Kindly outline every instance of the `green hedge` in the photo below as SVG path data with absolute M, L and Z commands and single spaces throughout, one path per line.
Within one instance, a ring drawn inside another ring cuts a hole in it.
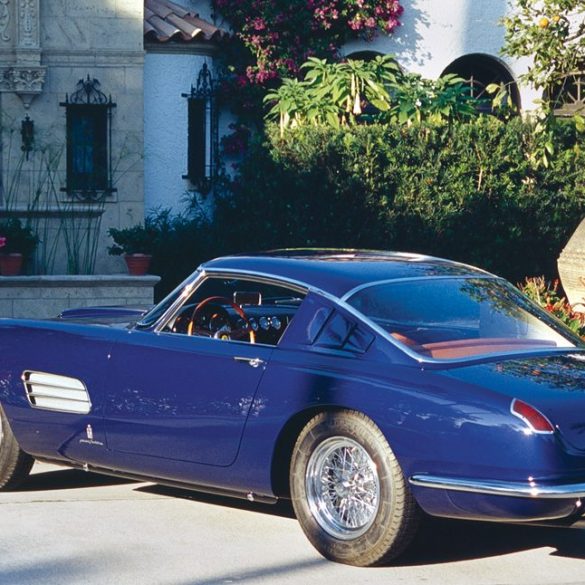
M 482 117 L 473 122 L 449 126 L 414 126 L 407 128 L 372 125 L 338 129 L 306 126 L 289 132 L 282 139 L 274 131 L 265 142 L 253 145 L 233 181 L 227 181 L 222 195 L 217 200 L 212 237 L 218 254 L 294 246 L 332 246 L 378 248 L 429 253 L 475 264 L 516 281 L 528 275 L 556 275 L 556 259 L 585 212 L 585 139 L 576 133 L 572 123 L 558 123 L 555 133 L 557 149 L 548 168 L 531 168 L 527 153 L 533 139 L 531 125 L 518 119 L 505 123 L 491 117 Z

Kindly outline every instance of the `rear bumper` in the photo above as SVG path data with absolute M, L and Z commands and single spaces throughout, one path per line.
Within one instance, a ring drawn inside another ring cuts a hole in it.
M 563 525 L 566 527 L 585 530 L 585 516 L 582 516 L 574 522 L 567 524 Z
M 585 506 L 585 482 L 538 482 L 530 480 L 523 482 L 513 482 L 498 480 L 482 480 L 447 477 L 425 474 L 414 474 L 409 480 L 415 498 L 423 510 L 433 516 L 508 523 L 534 523 L 568 527 L 585 528 L 585 521 L 582 517 Z
M 477 480 L 461 478 L 442 477 L 433 475 L 417 474 L 408 479 L 412 486 L 476 494 L 539 499 L 576 499 L 585 498 L 585 482 L 575 483 L 562 483 L 540 484 L 534 481 L 514 482 L 495 480 Z

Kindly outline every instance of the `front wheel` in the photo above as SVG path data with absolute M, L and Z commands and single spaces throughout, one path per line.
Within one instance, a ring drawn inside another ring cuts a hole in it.
M 320 413 L 310 420 L 298 437 L 292 457 L 290 477 L 291 496 L 295 512 L 303 531 L 316 549 L 325 557 L 334 561 L 357 566 L 383 565 L 402 553 L 414 537 L 422 514 L 410 491 L 397 461 L 387 441 L 377 426 L 365 415 L 352 411 Z
M 8 490 L 17 488 L 28 476 L 34 462 L 33 458 L 21 450 L 14 436 L 1 406 L 0 407 L 0 490 Z

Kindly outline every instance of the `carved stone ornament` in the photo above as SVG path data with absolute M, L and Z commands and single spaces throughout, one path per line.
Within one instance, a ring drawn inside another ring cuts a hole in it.
M 11 20 L 10 0 L 0 0 L 0 39 L 5 42 L 10 41 L 10 33 L 9 28 Z
M 15 92 L 22 100 L 26 109 L 28 109 L 34 97 L 42 92 L 42 90 L 46 75 L 46 67 L 13 67 L 1 70 L 0 81 L 0 91 L 5 92 Z
M 19 0 L 18 11 L 18 48 L 39 48 L 39 4 L 38 0 Z

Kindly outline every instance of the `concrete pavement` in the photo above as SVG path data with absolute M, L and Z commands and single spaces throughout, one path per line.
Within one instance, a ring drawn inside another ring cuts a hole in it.
M 448 521 L 430 521 L 409 553 L 397 566 L 374 569 L 360 569 L 331 563 L 319 556 L 304 537 L 288 505 L 269 506 L 218 498 L 147 484 L 133 483 L 37 463 L 29 482 L 21 492 L 0 493 L 0 585 L 158 585 L 281 584 L 331 583 L 337 585 L 373 584 L 478 585 L 581 585 L 585 582 L 585 530 L 534 528 Z

